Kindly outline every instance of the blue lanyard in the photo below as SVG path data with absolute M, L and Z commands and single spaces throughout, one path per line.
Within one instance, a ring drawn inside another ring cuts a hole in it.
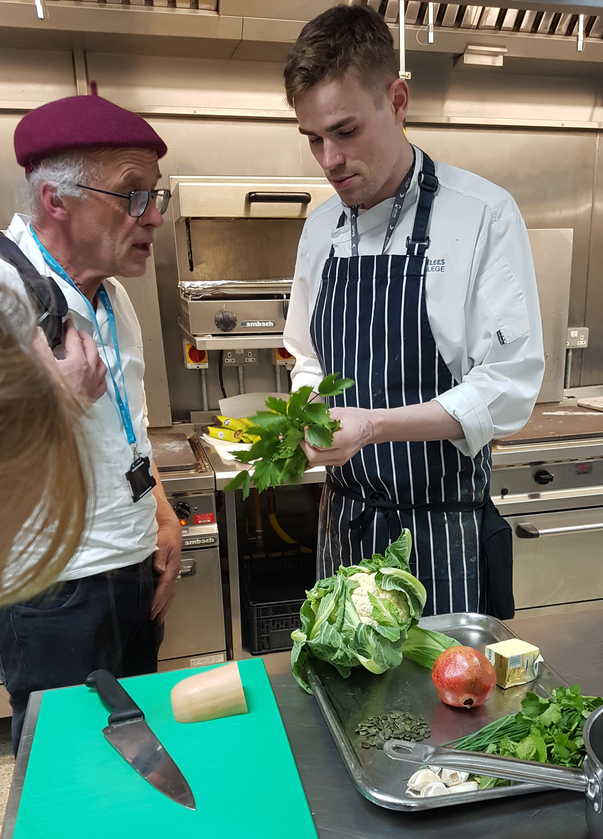
M 69 283 L 80 295 L 86 304 L 94 324 L 112 382 L 117 406 L 128 443 L 133 447 L 134 456 L 137 457 L 136 438 L 131 417 L 122 365 L 114 311 L 108 294 L 102 284 L 98 292 L 98 298 L 106 310 L 110 333 L 115 353 L 118 371 L 123 385 L 123 396 L 119 387 L 107 356 L 104 342 L 100 330 L 94 307 L 91 302 L 81 291 L 66 271 L 41 242 L 34 228 L 30 226 L 30 231 L 48 266 L 65 281 Z

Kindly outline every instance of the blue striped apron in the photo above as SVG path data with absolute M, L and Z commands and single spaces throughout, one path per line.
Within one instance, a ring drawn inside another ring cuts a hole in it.
M 366 446 L 342 467 L 330 467 L 321 502 L 317 566 L 318 578 L 330 576 L 340 564 L 351 565 L 375 553 L 382 553 L 406 526 L 413 532 L 411 570 L 424 584 L 428 593 L 424 615 L 478 610 L 481 509 L 489 482 L 491 465 L 489 445 L 474 458 L 463 456 L 451 442 L 444 440 L 425 442 L 392 442 Z M 330 400 L 330 407 L 394 408 L 426 402 L 457 385 L 440 354 L 428 320 L 425 292 L 431 209 L 438 185 L 433 162 L 424 154 L 412 236 L 407 238 L 405 253 L 335 257 L 333 247 L 324 265 L 321 283 L 309 329 L 324 375 L 337 371 L 357 384 Z

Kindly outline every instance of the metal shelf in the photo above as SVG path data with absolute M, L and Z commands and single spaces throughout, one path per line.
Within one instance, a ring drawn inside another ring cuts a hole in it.
M 283 346 L 283 337 L 280 332 L 280 334 L 229 335 L 205 335 L 189 336 L 192 344 L 198 349 L 208 351 L 215 350 L 262 349 L 265 348 L 279 348 Z

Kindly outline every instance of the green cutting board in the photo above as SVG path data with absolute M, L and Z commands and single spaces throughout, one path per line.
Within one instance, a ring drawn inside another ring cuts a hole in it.
M 272 689 L 261 659 L 240 660 L 239 668 L 249 709 L 248 713 L 206 722 L 184 724 L 174 721 L 170 705 L 170 690 L 179 680 L 209 667 L 122 679 L 122 684 L 145 714 L 147 722 L 185 775 L 195 796 L 197 811 L 191 811 L 167 798 L 136 773 L 105 739 L 101 730 L 107 723 L 108 712 L 96 692 L 83 686 L 50 691 L 43 694 L 16 822 L 13 839 L 132 839 L 139 836 L 143 839 L 231 839 L 315 839 L 316 832 Z

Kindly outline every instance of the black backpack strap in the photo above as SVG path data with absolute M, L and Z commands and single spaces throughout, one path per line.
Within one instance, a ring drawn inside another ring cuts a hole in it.
M 63 318 L 68 314 L 68 305 L 63 293 L 54 279 L 40 274 L 16 244 L 2 233 L 0 233 L 0 258 L 12 265 L 18 272 L 24 284 L 36 313 L 38 324 L 42 329 L 52 350 L 62 342 L 63 332 Z

